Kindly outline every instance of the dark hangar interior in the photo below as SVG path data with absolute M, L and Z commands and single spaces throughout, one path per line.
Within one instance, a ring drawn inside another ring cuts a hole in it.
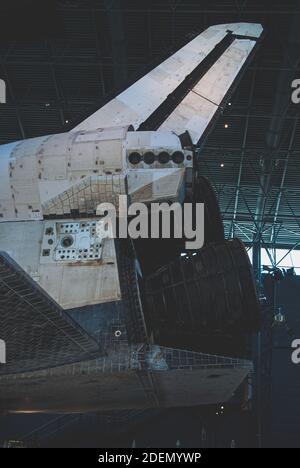
M 249 351 L 254 363 L 251 398 L 245 397 L 245 388 L 241 388 L 227 406 L 144 410 L 74 415 L 0 414 L 0 441 L 4 446 L 10 443 L 36 447 L 208 447 L 212 448 L 257 447 L 299 447 L 300 375 L 298 367 L 291 362 L 291 342 L 300 335 L 299 304 L 300 265 L 300 105 L 292 102 L 292 81 L 300 77 L 300 0 L 278 0 L 271 2 L 264 0 L 143 0 L 61 0 L 46 2 L 9 0 L 0 2 L 0 76 L 7 84 L 7 104 L 0 110 L 0 144 L 56 133 L 66 132 L 211 25 L 238 22 L 261 23 L 265 29 L 263 41 L 206 138 L 198 149 L 198 171 L 210 180 L 218 199 L 227 238 L 238 237 L 244 242 L 251 260 L 263 305 L 263 325 L 259 336 L 254 336 Z

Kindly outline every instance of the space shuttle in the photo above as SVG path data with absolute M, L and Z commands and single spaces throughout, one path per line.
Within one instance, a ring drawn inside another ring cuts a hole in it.
M 202 176 L 197 165 L 199 150 L 225 107 L 262 39 L 263 27 L 259 24 L 238 23 L 211 26 L 69 132 L 24 140 L 0 146 L 0 338 L 6 345 L 6 364 L 0 364 L 0 413 L 74 413 L 160 407 L 212 405 L 227 402 L 252 372 L 253 365 L 247 351 L 249 337 L 259 329 L 260 309 L 251 267 L 245 248 L 239 239 L 226 240 L 218 204 L 210 182 Z M 118 204 L 119 195 L 127 195 L 130 202 L 143 202 L 150 207 L 153 202 L 205 203 L 205 244 L 200 250 L 183 254 L 184 246 L 176 239 L 113 239 L 101 237 L 97 229 L 97 207 L 102 203 Z

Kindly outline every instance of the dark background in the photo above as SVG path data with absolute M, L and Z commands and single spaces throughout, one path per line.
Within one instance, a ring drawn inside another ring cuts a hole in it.
M 269 1 L 225 0 L 198 1 L 159 0 L 90 0 L 32 1 L 2 0 L 0 7 L 0 75 L 7 83 L 7 104 L 0 107 L 0 143 L 68 130 L 115 94 L 162 60 L 207 27 L 214 24 L 239 21 L 260 22 L 265 26 L 266 36 L 254 60 L 245 73 L 232 99 L 232 105 L 225 110 L 202 150 L 199 162 L 201 173 L 209 177 L 218 195 L 227 235 L 237 234 L 250 246 L 255 242 L 257 234 L 262 234 L 264 242 L 279 247 L 299 246 L 300 208 L 300 137 L 299 106 L 292 105 L 290 97 L 292 79 L 300 77 L 300 27 L 300 2 L 296 0 Z M 106 422 L 98 415 L 77 417 L 29 416 L 0 416 L 0 439 L 20 438 L 46 423 L 49 429 L 36 432 L 36 444 L 81 444 L 85 446 L 131 445 L 134 438 L 139 446 L 174 446 L 179 439 L 185 447 L 202 446 L 230 446 L 232 439 L 239 446 L 257 446 L 257 414 L 241 412 L 234 406 L 225 410 L 223 416 L 216 416 L 216 409 L 171 410 L 156 414 L 141 414 L 131 423 L 126 423 L 125 435 L 118 435 L 119 425 L 109 434 Z M 299 446 L 300 368 L 291 363 L 290 336 L 300 337 L 299 320 L 300 278 L 290 278 L 280 285 L 279 301 L 286 315 L 288 327 L 274 328 L 273 358 L 272 371 L 270 375 L 272 424 L 266 434 L 265 443 L 274 446 Z M 201 439 L 203 426 L 207 432 L 206 442 Z
M 56 36 L 61 32 L 60 16 L 59 15 L 56 1 L 20 0 L 10 0 L 9 2 L 1 1 L 0 10 L 1 25 L 0 32 L 0 39 L 3 41 L 18 40 L 22 41 L 33 40 L 41 40 Z

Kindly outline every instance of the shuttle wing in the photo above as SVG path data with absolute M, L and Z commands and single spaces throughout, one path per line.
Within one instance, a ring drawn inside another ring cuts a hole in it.
M 260 24 L 244 23 L 211 26 L 174 54 L 73 129 L 73 131 L 119 126 L 133 125 L 135 130 L 141 129 L 146 130 L 167 129 L 179 134 L 189 131 L 193 142 L 197 142 L 213 117 L 254 49 L 257 42 L 263 32 L 263 28 Z
M 0 365 L 0 375 L 12 374 L 58 366 L 63 364 L 76 362 L 100 355 L 98 344 L 53 301 L 7 254 L 0 252 L 0 336 L 6 345 L 6 363 Z

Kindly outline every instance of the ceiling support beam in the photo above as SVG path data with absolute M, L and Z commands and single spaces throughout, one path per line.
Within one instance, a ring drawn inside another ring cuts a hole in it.
M 255 86 L 256 73 L 254 70 L 252 78 L 251 87 L 249 97 L 249 101 L 248 106 L 249 110 L 247 116 L 245 124 L 243 139 L 241 157 L 239 168 L 238 180 L 237 181 L 237 186 L 234 205 L 234 213 L 231 230 L 230 237 L 233 238 L 235 234 L 235 229 L 234 229 L 237 210 L 238 210 L 239 198 L 241 186 L 243 169 L 244 167 L 245 153 L 246 147 L 249 127 L 250 119 L 250 110 L 253 98 Z
M 294 122 L 294 124 L 290 140 L 289 147 L 287 154 L 286 159 L 284 162 L 284 169 L 283 169 L 281 181 L 279 190 L 277 198 L 275 211 L 273 223 L 275 227 L 277 220 L 278 216 L 281 202 L 284 189 L 284 186 L 287 174 L 290 157 L 291 156 L 290 152 L 293 146 L 297 128 L 298 122 L 298 118 Z M 273 226 L 271 237 L 271 243 L 275 242 L 276 229 Z

